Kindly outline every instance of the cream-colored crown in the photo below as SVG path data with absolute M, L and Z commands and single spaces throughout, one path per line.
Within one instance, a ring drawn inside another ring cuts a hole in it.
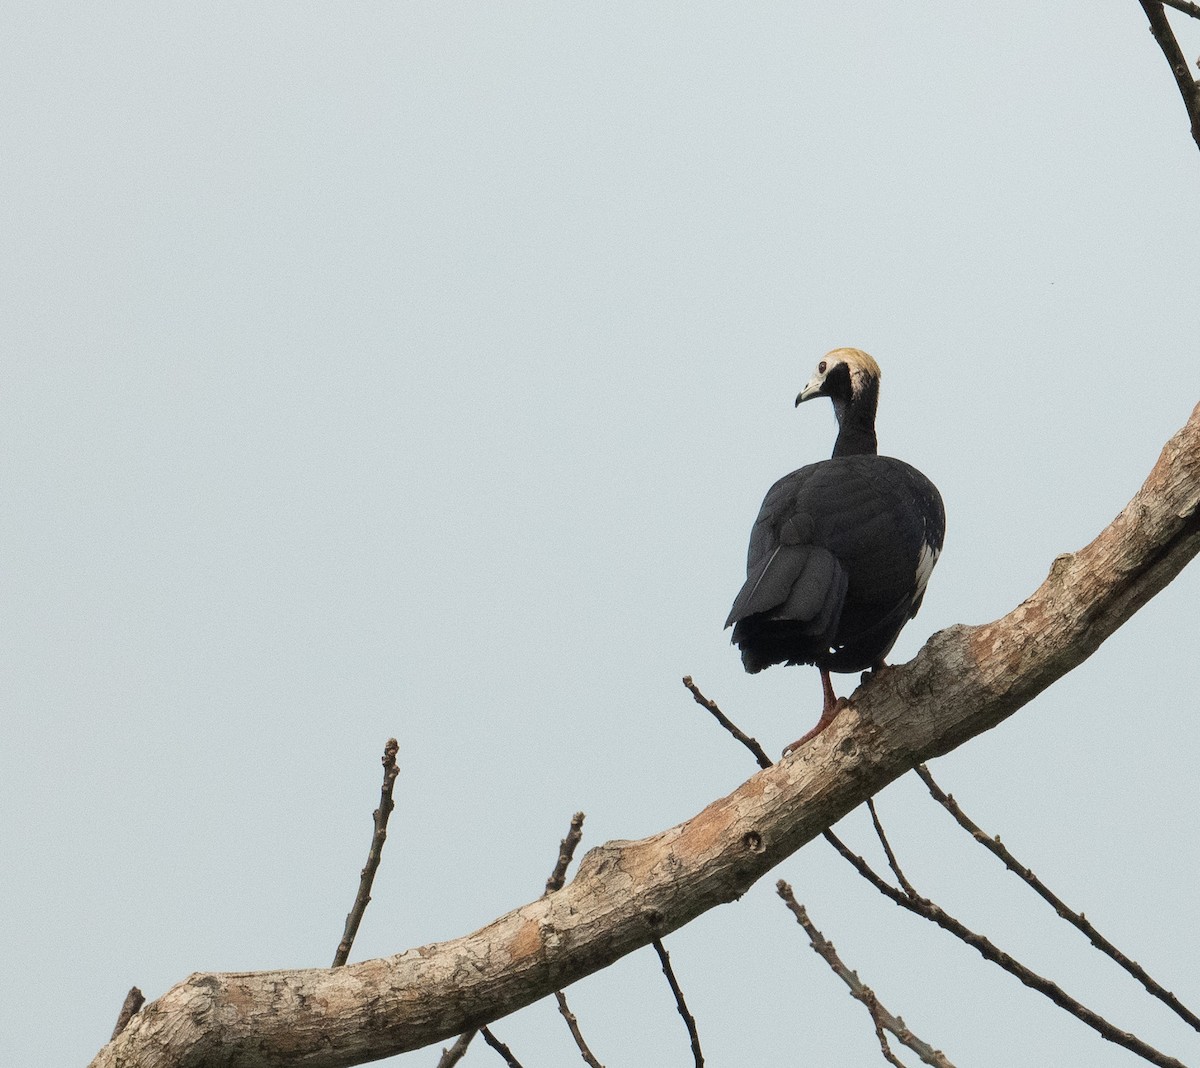
M 839 362 L 843 362 L 847 364 L 857 391 L 859 375 L 872 378 L 878 381 L 881 377 L 881 371 L 878 364 L 870 355 L 863 351 L 855 348 L 839 348 L 829 351 L 824 358 L 827 364 L 832 365 Z

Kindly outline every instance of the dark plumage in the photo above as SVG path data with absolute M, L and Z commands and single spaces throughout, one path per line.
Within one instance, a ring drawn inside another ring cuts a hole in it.
M 874 426 L 880 376 L 877 363 L 857 349 L 837 349 L 825 357 L 795 403 L 826 395 L 832 400 L 840 429 L 831 459 L 806 466 L 777 481 L 766 496 L 750 537 L 746 579 L 727 620 L 747 671 L 753 673 L 777 663 L 817 665 L 821 672 L 826 704 L 817 727 L 792 747 L 824 729 L 840 707 L 830 685 L 829 672 L 857 672 L 880 667 L 906 622 L 916 614 L 943 543 L 945 518 L 941 495 L 926 477 L 903 461 L 878 455 Z

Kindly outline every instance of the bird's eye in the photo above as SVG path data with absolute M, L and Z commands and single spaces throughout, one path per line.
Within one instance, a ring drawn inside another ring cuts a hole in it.
M 827 365 L 825 361 L 821 361 L 819 364 L 817 369 L 819 374 L 824 374 L 827 369 Z

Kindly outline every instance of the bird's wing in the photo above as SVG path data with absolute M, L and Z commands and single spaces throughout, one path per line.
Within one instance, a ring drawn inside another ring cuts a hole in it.
M 766 614 L 771 617 L 811 623 L 813 634 L 823 633 L 838 616 L 848 583 L 847 573 L 829 550 L 818 546 L 799 544 L 780 544 L 753 569 L 735 600 L 726 623 L 727 627 L 751 615 Z
M 751 536 L 746 581 L 736 598 L 726 623 L 727 627 L 751 615 L 766 614 L 771 617 L 810 624 L 806 629 L 815 635 L 825 633 L 838 618 L 848 585 L 848 576 L 835 554 L 816 540 L 817 516 L 803 502 L 803 485 L 811 476 L 812 468 L 804 468 L 778 481 L 767 494 Z

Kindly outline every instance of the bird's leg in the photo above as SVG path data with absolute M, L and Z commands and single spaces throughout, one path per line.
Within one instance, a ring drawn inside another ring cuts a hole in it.
M 848 703 L 845 698 L 838 698 L 834 693 L 828 670 L 820 668 L 824 700 L 823 708 L 820 718 L 815 726 L 803 736 L 786 747 L 782 753 L 785 757 L 826 729 L 836 716 Z

